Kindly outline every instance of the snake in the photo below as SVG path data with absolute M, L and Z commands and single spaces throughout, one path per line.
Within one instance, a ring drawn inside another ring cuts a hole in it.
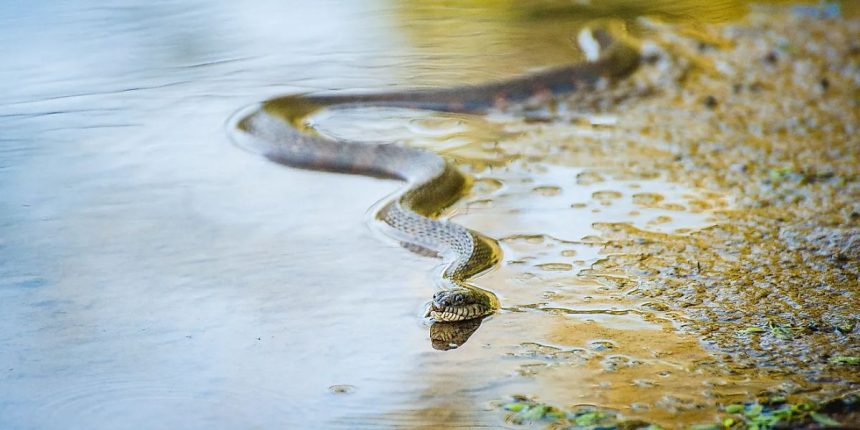
M 501 249 L 496 240 L 439 216 L 469 190 L 470 179 L 450 161 L 431 151 L 392 143 L 355 141 L 324 136 L 305 122 L 309 115 L 328 108 L 377 107 L 416 109 L 443 112 L 483 114 L 511 103 L 520 103 L 549 94 L 553 96 L 594 87 L 600 82 L 621 78 L 635 70 L 640 62 L 638 52 L 605 29 L 598 29 L 584 33 L 599 51 L 591 60 L 552 68 L 532 74 L 484 84 L 434 89 L 422 89 L 347 95 L 286 95 L 270 99 L 237 114 L 232 127 L 244 147 L 260 153 L 270 160 L 289 167 L 376 177 L 404 181 L 406 185 L 380 205 L 374 217 L 385 229 L 385 233 L 411 250 L 440 257 L 444 260 L 444 268 L 438 279 L 438 290 L 427 307 L 424 317 L 435 323 L 451 323 L 480 320 L 496 312 L 501 305 L 496 294 L 474 285 L 471 279 L 497 266 L 501 258 Z M 454 337 L 451 330 L 440 326 L 437 332 L 445 334 L 443 343 Z M 478 327 L 474 324 L 468 324 L 466 338 Z

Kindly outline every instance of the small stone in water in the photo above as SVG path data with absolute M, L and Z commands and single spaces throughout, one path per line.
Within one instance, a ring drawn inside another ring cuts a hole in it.
M 355 391 L 355 387 L 351 385 L 347 385 L 343 384 L 345 385 L 333 385 L 329 387 L 329 391 L 335 394 L 349 394 Z

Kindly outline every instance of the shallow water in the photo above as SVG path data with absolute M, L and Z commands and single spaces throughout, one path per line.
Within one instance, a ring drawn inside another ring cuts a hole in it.
M 579 273 L 602 259 L 599 224 L 627 222 L 645 231 L 685 233 L 711 225 L 711 215 L 734 204 L 728 196 L 676 184 L 663 177 L 630 177 L 616 170 L 574 167 L 512 157 L 485 145 L 490 141 L 517 139 L 524 124 L 512 119 L 370 110 L 319 115 L 319 127 L 331 134 L 402 139 L 450 154 L 477 178 L 474 191 L 447 214 L 455 221 L 501 240 L 505 263 L 477 283 L 498 293 L 505 309 L 485 323 L 463 347 L 447 352 L 432 350 L 420 312 L 433 291 L 436 261 L 408 252 L 380 236 L 368 223 L 368 208 L 400 185 L 395 182 L 282 168 L 232 144 L 225 123 L 237 110 L 278 94 L 478 82 L 576 58 L 568 38 L 582 17 L 561 18 L 538 31 L 495 9 L 379 2 L 232 2 L 145 2 L 132 6 L 6 2 L 0 5 L 0 49 L 5 65 L 0 70 L 0 400 L 0 427 L 5 429 L 274 428 L 499 427 L 507 424 L 495 403 L 519 392 L 562 404 L 595 404 L 664 423 L 707 421 L 714 413 L 703 405 L 714 399 L 741 399 L 772 382 L 702 368 L 709 358 L 695 338 L 677 333 L 669 315 Z

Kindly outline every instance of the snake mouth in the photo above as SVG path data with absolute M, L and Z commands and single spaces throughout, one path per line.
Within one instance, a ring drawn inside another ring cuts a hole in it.
M 457 289 L 437 292 L 434 296 L 424 317 L 428 317 L 437 322 L 455 322 L 469 320 L 484 317 L 493 313 L 494 310 L 486 296 L 480 293 L 466 289 Z
M 438 322 L 455 322 L 468 320 L 483 317 L 492 313 L 492 310 L 481 304 L 475 304 L 463 306 L 439 306 L 434 303 L 428 308 L 426 316 Z

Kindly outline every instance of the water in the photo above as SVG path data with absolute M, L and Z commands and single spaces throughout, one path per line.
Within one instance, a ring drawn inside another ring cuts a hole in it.
M 501 123 L 459 116 L 387 113 L 393 127 L 426 134 L 412 143 L 459 153 L 479 180 L 475 193 L 452 210 L 453 219 L 502 240 L 506 263 L 479 283 L 500 293 L 506 309 L 483 325 L 463 347 L 446 353 L 432 349 L 420 313 L 433 291 L 434 262 L 383 240 L 367 224 L 369 206 L 398 188 L 397 182 L 287 169 L 231 145 L 224 123 L 239 109 L 278 94 L 476 82 L 576 58 L 568 43 L 575 16 L 535 30 L 493 9 L 406 5 L 380 1 L 340 2 L 312 1 L 276 2 L 72 2 L 6 2 L 0 5 L 0 130 L 0 427 L 7 429 L 278 428 L 497 427 L 505 424 L 494 402 L 516 393 L 539 394 L 546 401 L 599 404 L 659 420 L 690 410 L 691 420 L 711 417 L 694 406 L 715 391 L 738 393 L 733 384 L 744 379 L 705 374 L 692 363 L 707 357 L 694 339 L 676 333 L 666 315 L 646 311 L 622 294 L 576 274 L 601 258 L 593 223 L 630 222 L 648 231 L 676 231 L 707 226 L 709 210 L 731 204 L 722 197 L 670 184 L 663 179 L 632 180 L 604 172 L 601 181 L 577 181 L 600 173 L 551 163 L 519 164 L 491 150 L 474 150 L 488 139 L 516 135 Z M 319 120 L 334 133 L 386 133 L 346 116 Z M 693 200 L 713 203 L 697 212 L 662 203 L 688 204 Z M 480 168 L 480 156 L 500 156 L 501 167 Z M 664 196 L 665 202 L 649 204 L 649 193 Z M 473 35 L 474 43 L 462 44 L 464 33 Z M 651 390 L 658 379 L 668 390 Z

